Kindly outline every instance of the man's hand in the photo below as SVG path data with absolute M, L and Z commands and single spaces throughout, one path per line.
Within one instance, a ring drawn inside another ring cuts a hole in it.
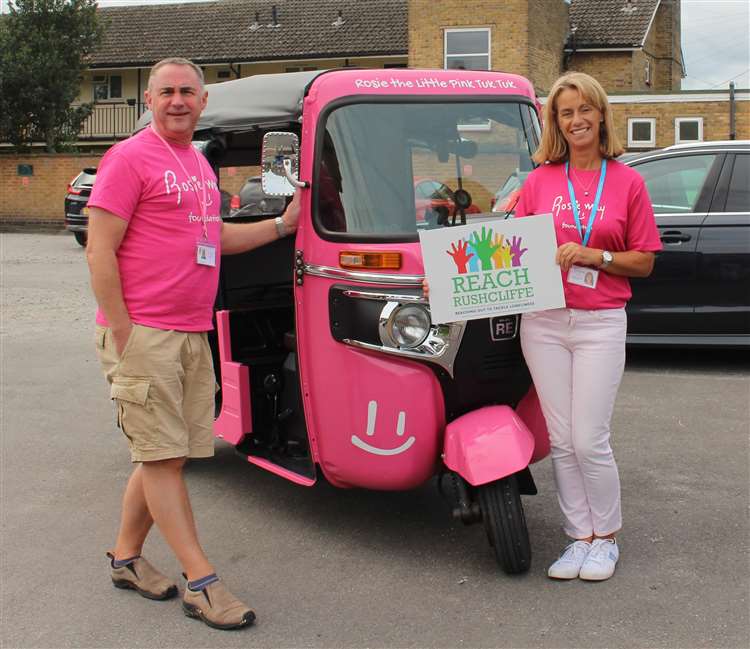
M 116 351 L 118 356 L 122 356 L 124 350 L 130 335 L 133 327 L 131 322 L 128 322 L 127 325 L 116 328 L 112 327 L 112 334 Z
M 282 217 L 284 225 L 289 233 L 292 233 L 296 231 L 298 223 L 301 205 L 301 192 L 298 187 L 295 192 L 292 200 L 287 207 Z

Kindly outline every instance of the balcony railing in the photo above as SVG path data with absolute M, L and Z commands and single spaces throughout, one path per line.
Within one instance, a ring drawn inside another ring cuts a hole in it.
M 141 114 L 147 109 L 143 102 L 133 102 L 109 103 L 94 103 L 93 112 L 83 123 L 79 135 L 79 141 L 110 141 L 124 139 L 131 135 Z

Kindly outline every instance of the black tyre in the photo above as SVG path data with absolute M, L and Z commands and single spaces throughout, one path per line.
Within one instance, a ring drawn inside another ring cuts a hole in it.
M 77 232 L 73 232 L 76 242 L 80 245 L 84 247 L 86 246 L 87 242 L 87 232 L 79 232 L 75 231 Z
M 493 548 L 498 563 L 506 574 L 516 574 L 528 571 L 531 563 L 531 550 L 527 528 L 517 480 L 515 474 L 499 480 L 480 486 L 477 489 L 482 516 L 489 543 Z

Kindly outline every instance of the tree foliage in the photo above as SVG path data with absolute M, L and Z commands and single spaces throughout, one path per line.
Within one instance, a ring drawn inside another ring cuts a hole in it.
M 83 122 L 92 110 L 91 104 L 70 105 L 78 98 L 82 73 L 86 67 L 86 60 L 101 39 L 102 29 L 97 20 L 95 0 L 15 0 L 11 3 L 9 15 L 0 16 L 0 141 L 7 141 L 19 148 L 26 148 L 34 141 L 44 141 L 47 151 L 55 151 L 67 142 L 75 140 Z

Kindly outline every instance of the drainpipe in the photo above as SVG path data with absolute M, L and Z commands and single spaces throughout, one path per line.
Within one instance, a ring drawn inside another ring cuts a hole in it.
M 736 113 L 735 90 L 735 84 L 733 80 L 729 85 L 729 106 L 730 110 L 729 119 L 729 140 L 736 140 Z

